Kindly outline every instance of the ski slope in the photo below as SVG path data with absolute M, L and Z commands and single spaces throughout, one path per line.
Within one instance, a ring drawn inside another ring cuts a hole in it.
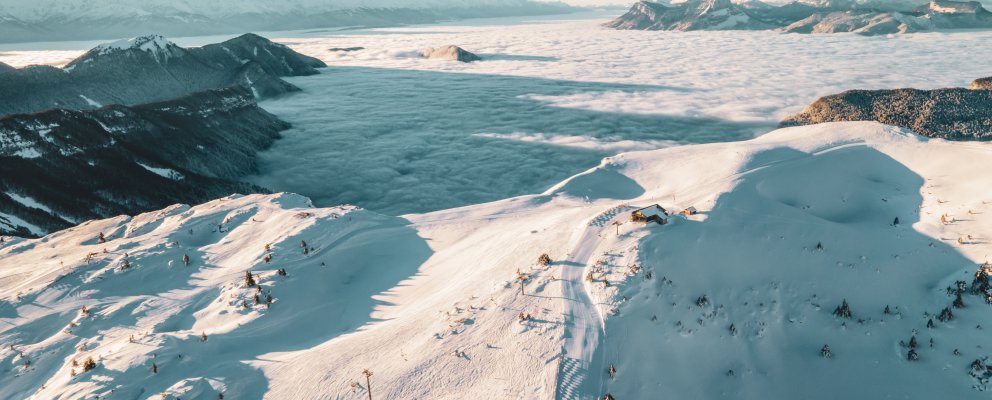
M 859 121 L 787 128 L 745 142 L 694 145 L 620 154 L 541 193 L 429 213 L 389 217 L 350 206 L 314 208 L 306 198 L 291 194 L 234 196 L 195 206 L 176 206 L 143 215 L 88 222 L 34 241 L 5 237 L 0 250 L 0 398 L 274 398 L 362 399 L 369 395 L 363 370 L 369 369 L 372 397 L 378 399 L 595 399 L 609 392 L 617 399 L 676 398 L 984 398 L 988 384 L 984 326 L 992 326 L 992 311 L 980 295 L 964 293 L 964 308 L 954 308 L 947 287 L 971 278 L 988 255 L 992 178 L 975 170 L 992 160 L 992 151 L 986 144 L 928 140 L 902 129 Z M 695 205 L 698 215 L 672 215 L 666 225 L 631 223 L 631 210 L 656 203 L 673 212 Z M 830 314 L 845 299 L 855 314 L 849 319 Z M 907 361 L 908 341 L 915 333 L 919 360 Z M 953 309 L 954 319 L 938 322 L 937 315 L 945 307 Z M 823 344 L 830 344 L 832 358 L 820 357 Z M 537 258 L 546 252 L 553 262 L 542 266 Z M 96 366 L 85 372 L 81 365 L 90 357 Z M 257 286 L 245 284 L 249 270 Z

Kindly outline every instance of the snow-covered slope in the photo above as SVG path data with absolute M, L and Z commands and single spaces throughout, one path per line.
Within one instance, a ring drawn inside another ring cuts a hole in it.
M 164 393 L 183 398 L 365 398 L 368 390 L 363 370 L 369 368 L 373 399 L 594 398 L 611 392 L 615 398 L 982 398 L 988 376 L 983 327 L 992 324 L 992 311 L 970 287 L 992 231 L 986 202 L 992 178 L 972 170 L 992 160 L 992 151 L 982 144 L 926 139 L 893 127 L 861 122 L 787 128 L 745 142 L 696 145 L 619 155 L 540 194 L 401 218 L 386 217 L 352 207 L 312 208 L 306 199 L 290 194 L 236 196 L 193 207 L 177 206 L 140 216 L 94 221 L 36 240 L 6 239 L 0 250 L 0 393 L 3 398 L 151 397 Z M 697 215 L 669 217 L 667 225 L 632 223 L 631 210 L 657 203 L 673 212 L 694 205 Z M 962 308 L 954 308 L 956 280 L 966 281 Z M 846 298 L 853 315 L 849 318 L 831 314 Z M 917 361 L 907 361 L 910 339 L 915 333 Z M 83 372 L 84 361 L 92 357 L 95 367 Z M 822 345 L 829 345 L 831 358 L 821 357 Z M 937 318 L 947 307 L 954 319 Z M 546 252 L 550 266 L 538 261 Z

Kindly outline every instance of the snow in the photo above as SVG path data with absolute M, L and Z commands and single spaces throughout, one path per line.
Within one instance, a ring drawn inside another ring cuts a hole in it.
M 96 107 L 101 107 L 103 106 L 99 103 L 89 98 L 84 95 L 80 94 L 79 96 L 91 106 Z
M 10 191 L 6 191 L 5 194 L 12 199 L 17 202 L 27 207 L 39 209 L 53 215 L 53 211 L 48 207 L 40 203 L 34 199 L 29 196 L 21 195 Z
M 181 180 L 185 178 L 184 175 L 179 172 L 169 168 L 154 167 L 147 164 L 140 162 L 136 163 L 148 171 L 160 176 L 166 178 L 174 180 Z
M 306 198 L 289 194 L 234 196 L 192 207 L 176 206 L 139 216 L 93 221 L 43 238 L 0 245 L 1 341 L 0 360 L 10 371 L 0 377 L 0 396 L 41 398 L 172 395 L 194 398 L 273 398 L 364 397 L 363 369 L 370 369 L 375 398 L 593 398 L 610 391 L 616 398 L 782 398 L 981 397 L 967 365 L 987 353 L 981 347 L 992 316 L 981 298 L 968 294 L 954 319 L 927 330 L 926 321 L 952 302 L 943 288 L 970 277 L 987 255 L 982 242 L 992 235 L 992 220 L 987 218 L 990 177 L 971 170 L 992 161 L 992 151 L 985 144 L 927 140 L 900 129 L 865 121 L 781 129 L 749 141 L 693 145 L 620 154 L 541 193 L 400 218 L 388 217 L 349 206 L 313 209 Z M 631 223 L 630 211 L 656 203 L 675 211 L 694 205 L 699 215 L 673 215 L 668 225 Z M 252 304 L 256 289 L 244 286 L 244 271 L 253 271 L 262 285 L 262 304 Z M 905 361 L 905 343 L 916 329 L 921 361 Z M 97 369 L 71 376 L 72 360 L 97 359 Z M 856 316 L 848 320 L 829 314 L 845 298 Z M 834 357 L 822 359 L 819 347 L 829 343 Z M 543 252 L 554 261 L 546 267 L 536 262 Z
M 41 157 L 41 153 L 35 148 L 33 142 L 25 139 L 18 131 L 4 131 L 0 130 L 0 154 L 6 154 L 28 159 Z
M 592 399 L 611 392 L 617 399 L 692 398 L 776 399 L 983 398 L 990 385 L 968 374 L 970 362 L 992 355 L 983 347 L 992 318 L 983 299 L 968 292 L 951 322 L 934 318 L 953 301 L 946 288 L 971 277 L 988 256 L 992 177 L 975 170 L 992 162 L 989 144 L 924 139 L 899 128 L 866 122 L 837 123 L 777 130 L 755 137 L 820 95 L 851 88 L 962 86 L 987 72 L 989 32 L 912 34 L 893 38 L 791 35 L 763 32 L 619 32 L 598 29 L 598 19 L 467 26 L 456 24 L 347 32 L 286 34 L 279 41 L 332 63 L 333 73 L 291 79 L 305 92 L 262 104 L 295 125 L 262 159 L 261 184 L 305 192 L 315 199 L 289 194 L 233 196 L 202 204 L 90 222 L 34 240 L 5 240 L 0 249 L 0 398 L 144 398 L 162 395 L 189 398 L 361 398 L 368 394 L 362 370 L 369 368 L 375 399 Z M 456 43 L 486 58 L 473 64 L 429 63 L 402 55 L 442 43 Z M 697 215 L 672 215 L 667 225 L 634 223 L 629 213 L 654 203 L 673 211 L 694 207 Z M 0 134 L 4 153 L 32 152 L 14 132 Z M 920 361 L 908 362 L 906 343 L 916 333 Z M 842 301 L 850 302 L 854 319 L 830 315 Z M 388 213 L 419 212 L 396 217 L 338 203 L 355 203 Z M 0 223 L 38 228 L 2 213 Z M 141 164 L 151 172 L 171 178 L 176 171 Z M 343 54 L 330 47 L 366 46 L 366 50 Z M 261 290 L 244 284 L 247 270 L 261 283 Z M 90 356 L 98 365 L 89 372 L 77 365 Z M 820 357 L 823 344 L 830 344 L 832 358 Z M 542 253 L 553 259 L 547 267 L 536 260 Z
M 98 54 L 103 55 L 125 50 L 140 50 L 153 55 L 157 60 L 170 57 L 172 49 L 178 46 L 161 35 L 149 35 L 147 36 L 142 36 L 129 39 L 122 39 L 117 41 L 101 44 L 93 49 Z
M 0 212 L 0 225 L 4 226 L 5 229 L 12 231 L 16 230 L 20 227 L 27 229 L 32 235 L 40 235 L 44 234 L 45 230 L 16 216 Z

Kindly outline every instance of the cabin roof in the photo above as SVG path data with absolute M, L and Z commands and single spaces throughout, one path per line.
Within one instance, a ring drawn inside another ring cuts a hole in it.
M 635 210 L 631 213 L 640 213 L 644 215 L 659 215 L 657 214 L 667 215 L 667 210 L 657 204 L 652 205 Z

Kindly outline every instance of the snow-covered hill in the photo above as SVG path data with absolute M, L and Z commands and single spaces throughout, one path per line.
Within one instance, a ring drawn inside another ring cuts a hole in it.
M 387 217 L 353 207 L 313 208 L 307 199 L 291 194 L 235 196 L 193 207 L 177 206 L 138 216 L 94 221 L 32 241 L 6 237 L 0 248 L 0 398 L 148 398 L 163 394 L 184 398 L 366 398 L 368 389 L 363 370 L 369 369 L 373 399 L 408 399 L 590 399 L 610 393 L 617 399 L 666 398 L 983 398 L 989 375 L 984 327 L 992 326 L 992 312 L 973 282 L 992 235 L 987 199 L 992 178 L 972 170 L 992 160 L 992 151 L 982 144 L 926 139 L 894 127 L 858 121 L 782 129 L 750 141 L 688 146 L 621 154 L 542 193 L 427 214 Z M 669 217 L 666 225 L 631 222 L 631 210 L 656 203 L 673 212 L 694 205 L 697 215 Z M 958 280 L 965 281 L 959 308 L 955 307 Z M 852 315 L 832 315 L 846 300 Z M 914 335 L 916 361 L 907 360 Z

